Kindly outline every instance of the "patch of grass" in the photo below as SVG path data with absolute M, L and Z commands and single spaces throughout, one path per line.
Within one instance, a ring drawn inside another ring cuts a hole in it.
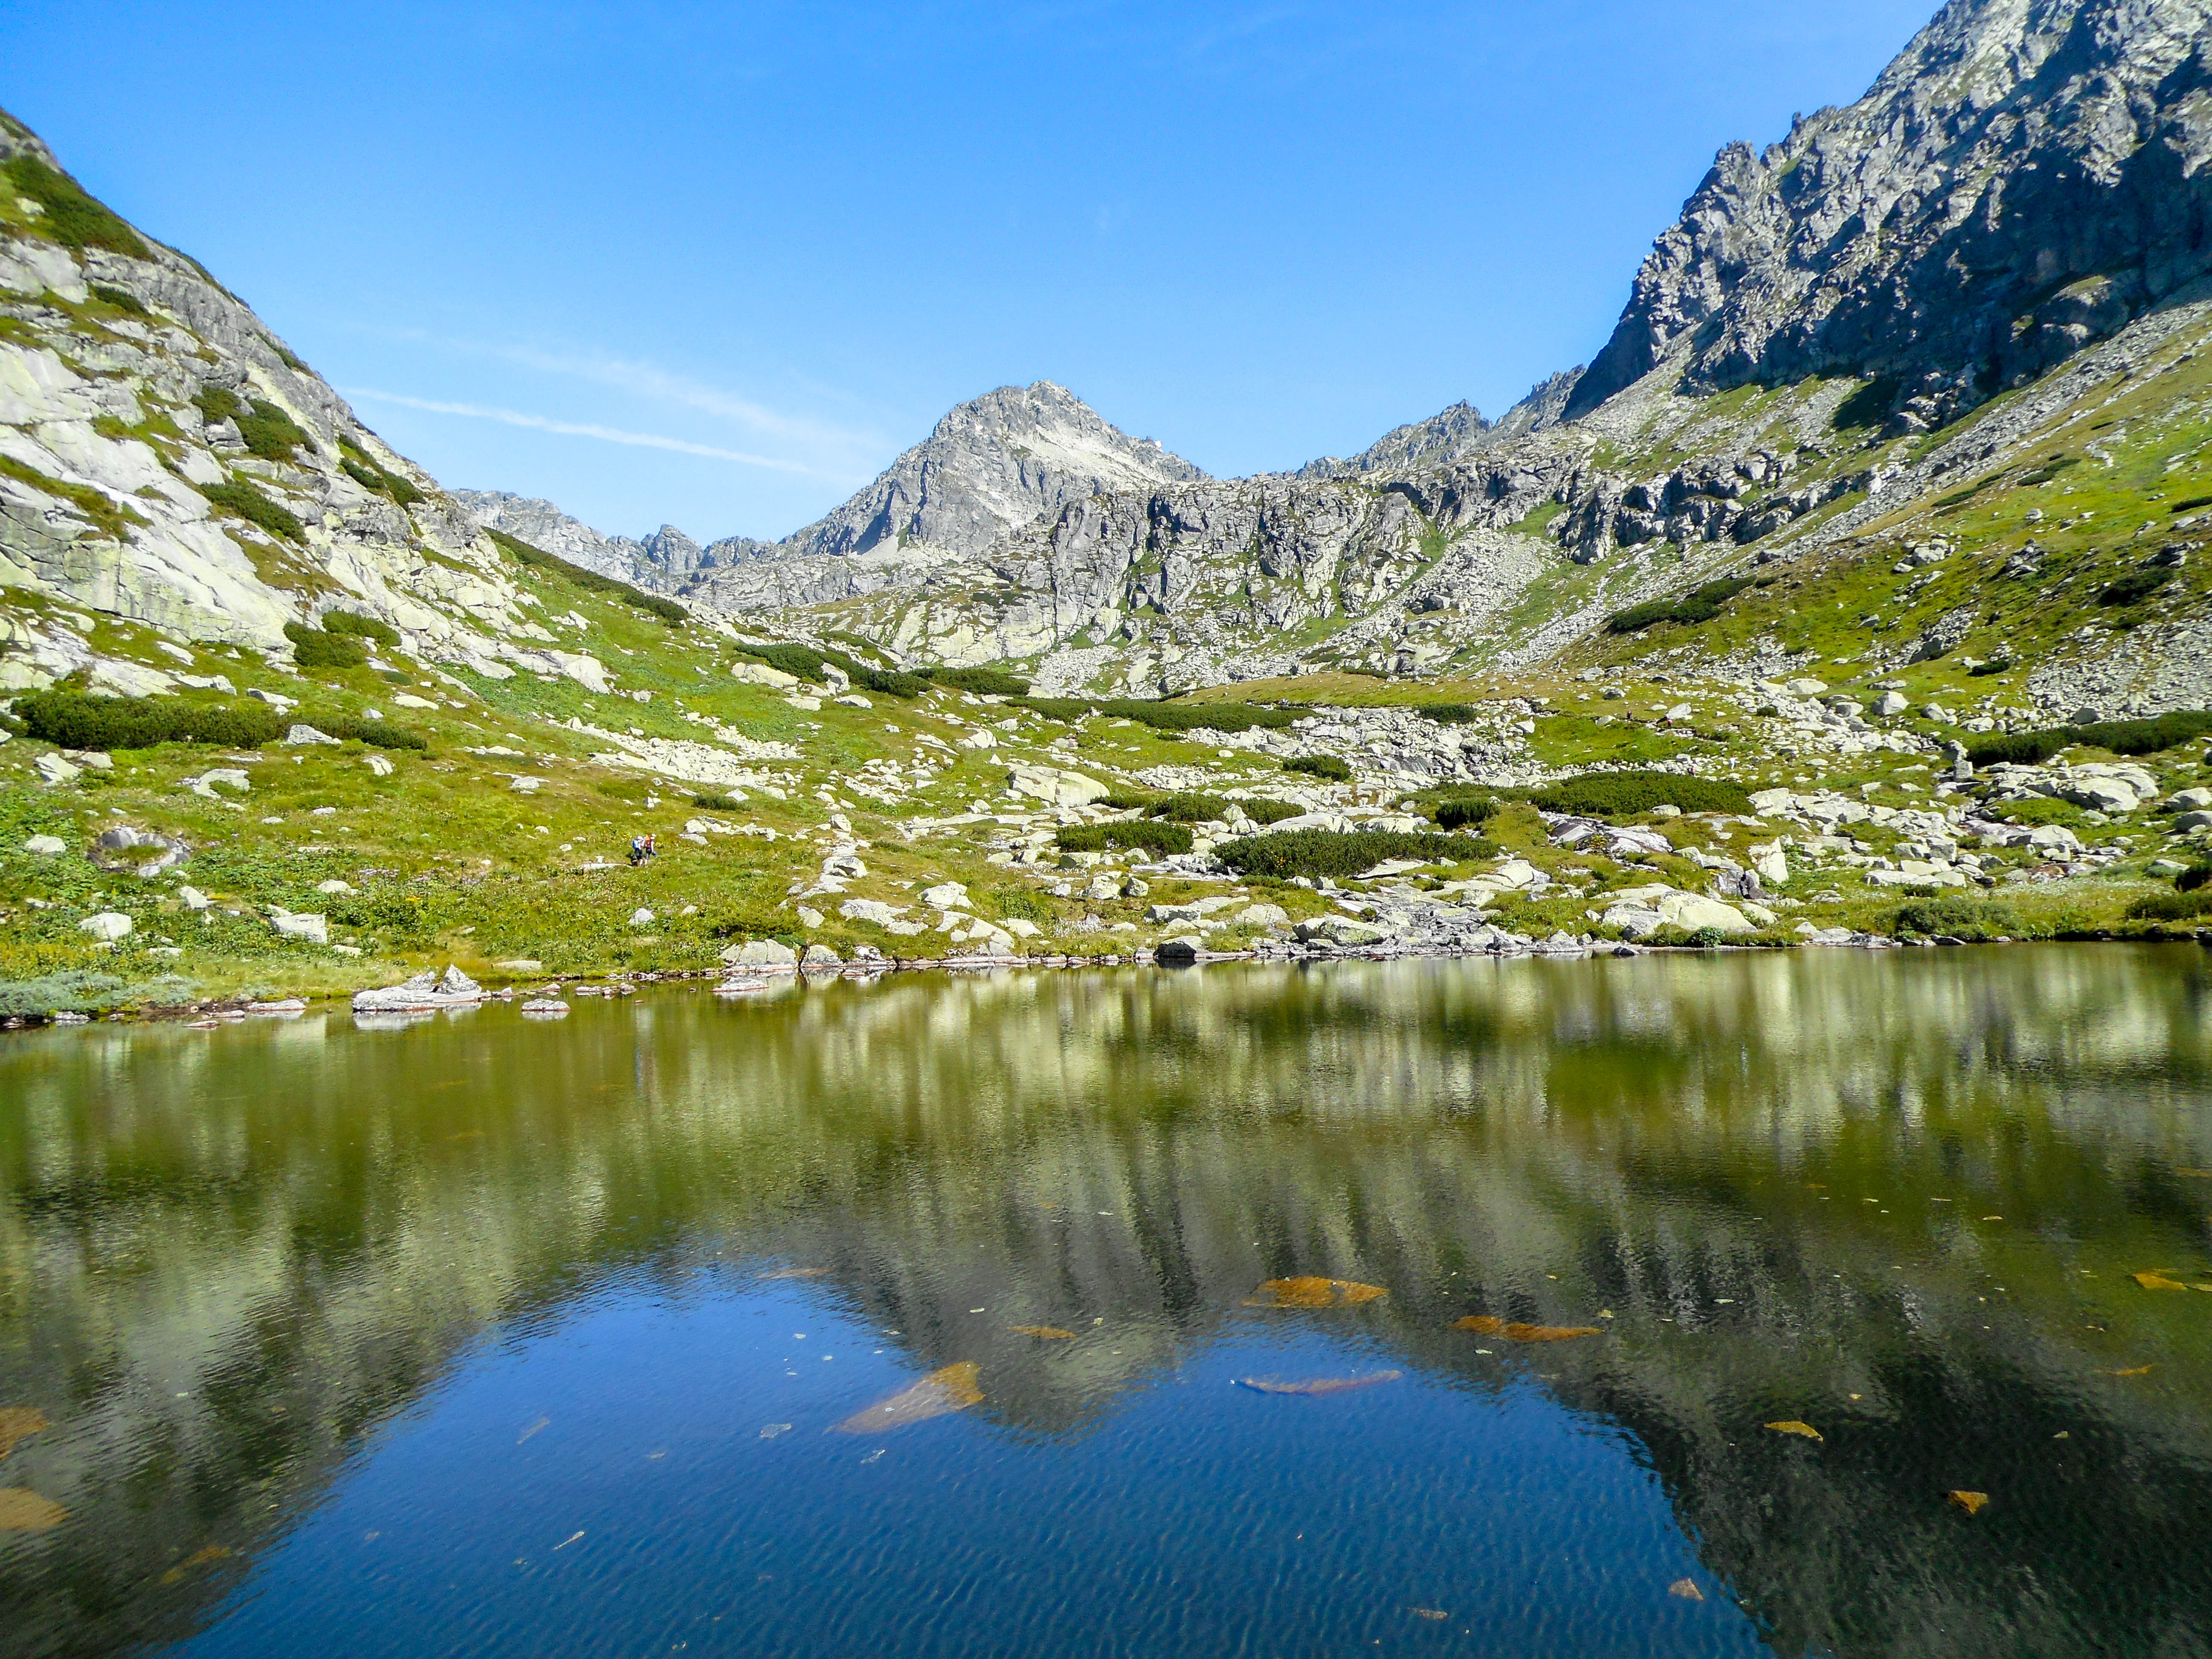
M 55 240 L 76 251 L 96 247 L 143 261 L 153 257 L 146 243 L 121 217 L 82 189 L 76 180 L 27 154 L 20 154 L 6 161 L 4 171 L 15 192 L 39 203 L 42 213 L 33 223 Z
M 1956 938 L 1973 942 L 2021 937 L 2025 930 L 2021 916 L 2005 903 L 1954 896 L 1915 899 L 1901 906 L 1892 918 L 1889 930 L 1893 937 Z
M 70 483 L 50 477 L 8 456 L 0 455 L 0 474 L 64 501 L 89 520 L 99 532 L 121 543 L 130 539 L 130 527 L 149 523 L 142 514 L 94 488 Z
M 1061 850 L 1070 852 L 1099 852 L 1113 848 L 1147 850 L 1157 854 L 1189 853 L 1194 844 L 1192 831 L 1185 825 L 1146 819 L 1066 827 L 1057 831 L 1055 842 Z
M 296 544 L 303 542 L 303 527 L 298 517 L 245 480 L 234 478 L 219 483 L 193 486 L 213 505 L 228 515 L 248 522 L 272 535 Z
M 486 526 L 482 532 L 503 551 L 520 563 L 557 576 L 590 592 L 619 600 L 653 615 L 674 628 L 689 621 L 690 611 L 672 600 L 642 592 L 631 585 L 578 566 L 499 530 Z
M 18 697 L 14 711 L 31 736 L 67 749 L 92 750 L 134 750 L 179 742 L 252 749 L 274 740 L 288 728 L 282 717 L 264 708 L 187 702 L 172 698 L 127 698 L 95 696 L 58 688 Z
M 1590 774 L 1531 790 L 1527 798 L 1541 810 L 1585 817 L 1607 818 L 1639 816 L 1663 805 L 1674 805 L 1685 812 L 1717 811 L 1749 813 L 1749 794 L 1735 783 L 1650 771 Z
M 1288 758 L 1282 764 L 1285 772 L 1311 775 L 1341 782 L 1350 782 L 1352 775 L 1350 764 L 1340 757 L 1323 755 Z
M 1312 878 L 1354 876 L 1386 860 L 1413 859 L 1453 862 L 1492 855 L 1495 845 L 1478 838 L 1432 833 L 1364 830 L 1350 831 L 1295 830 L 1241 837 L 1216 849 L 1222 860 L 1242 876 L 1285 880 L 1301 875 Z

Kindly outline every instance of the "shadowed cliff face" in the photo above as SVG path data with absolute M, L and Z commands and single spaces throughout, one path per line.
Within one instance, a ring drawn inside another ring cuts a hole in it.
M 251 1561 L 488 1332 L 522 1343 L 593 1291 L 620 1285 L 689 1298 L 753 1295 L 762 1270 L 806 1269 L 805 1291 L 896 1338 L 918 1370 L 979 1365 L 987 1417 L 1034 1446 L 1087 1443 L 1143 1388 L 1250 1322 L 1334 1321 L 1412 1370 L 1464 1382 L 1472 1409 L 1519 1376 L 1626 1433 L 1662 1480 L 1681 1523 L 1784 1652 L 2089 1651 L 2198 1650 L 2212 1631 L 2212 1576 L 2182 1540 L 2211 1498 L 2212 1294 L 2143 1291 L 2126 1275 L 2149 1267 L 2206 1280 L 2212 1159 L 2212 980 L 2200 952 L 2054 949 L 1567 963 L 1418 964 L 840 984 L 736 1007 L 671 992 L 530 1026 L 503 1008 L 385 1033 L 319 1018 L 216 1031 L 104 1029 L 11 1040 L 0 1059 L 0 1404 L 38 1407 L 53 1426 L 21 1442 L 0 1475 L 68 1509 L 62 1528 L 0 1537 L 0 1617 L 29 1653 L 101 1653 L 187 1633 Z M 1386 1287 L 1387 1299 L 1326 1316 L 1247 1309 L 1261 1279 L 1328 1274 Z M 1469 1313 L 1605 1334 L 1527 1349 L 1451 1328 Z M 1996 1495 L 1972 1524 L 1942 1499 L 1951 1486 Z M 1761 1430 L 1781 1418 L 1814 1422 L 1821 1444 Z M 1073 1341 L 1042 1344 L 1010 1324 L 1063 1328 Z
M 2000 386 L 2036 375 L 2212 271 L 2212 94 L 2207 94 L 2207 7 L 2189 0 L 1953 0 L 1856 105 L 1807 117 L 1765 153 L 1731 144 L 1645 261 L 1615 333 L 1573 392 L 1567 416 L 1583 414 L 1664 362 L 1679 362 L 1686 389 L 1707 390 L 1835 373 L 1888 376 L 1920 399 L 1919 423 L 1936 426 Z

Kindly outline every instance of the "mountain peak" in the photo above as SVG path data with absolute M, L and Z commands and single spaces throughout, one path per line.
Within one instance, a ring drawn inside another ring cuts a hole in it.
M 1911 420 L 1928 425 L 2044 370 L 2212 271 L 2212 121 L 2207 121 L 2209 0 L 1951 0 L 1855 104 L 1798 118 L 1786 138 L 1761 153 L 1731 143 L 1645 260 L 1614 334 L 1576 389 L 1566 415 L 1583 415 L 1663 363 L 1693 392 L 1826 374 L 1863 374 L 1896 382 Z
M 818 523 L 797 533 L 787 544 L 794 553 L 860 554 L 884 546 L 916 544 L 965 557 L 979 553 L 1006 533 L 1077 500 L 1105 491 L 1203 479 L 1204 471 L 1149 439 L 1132 438 L 1107 422 L 1079 398 L 1054 382 L 1041 380 L 1026 386 L 1004 386 L 956 406 L 939 420 L 927 440 L 905 453 L 873 483 Z

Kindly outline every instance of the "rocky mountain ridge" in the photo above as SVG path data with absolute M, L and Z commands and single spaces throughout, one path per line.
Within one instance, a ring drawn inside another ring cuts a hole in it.
M 187 642 L 228 644 L 289 659 L 297 631 L 339 610 L 383 622 L 420 658 L 504 678 L 520 668 L 604 682 L 600 666 L 529 614 L 536 601 L 514 583 L 506 557 L 427 474 L 392 450 L 251 310 L 190 258 L 143 236 L 82 190 L 34 134 L 0 112 L 0 165 L 11 188 L 0 192 L 0 689 L 17 689 L 88 671 L 95 688 L 137 694 L 208 684 L 207 676 L 103 656 L 102 629 L 136 623 L 154 629 L 183 661 Z
M 602 536 L 546 503 L 489 491 L 448 495 L 388 449 L 248 311 L 185 257 L 153 246 L 77 190 L 33 136 L 11 127 L 0 149 L 20 192 L 0 204 L 0 282 L 15 331 L 0 343 L 0 540 L 15 587 L 177 633 L 286 652 L 285 626 L 347 607 L 386 621 L 434 660 L 566 672 L 580 655 L 527 606 L 483 526 L 758 632 L 862 637 L 905 664 L 1011 662 L 1047 688 L 1156 691 L 1336 667 L 1395 674 L 1529 664 L 1606 635 L 1609 617 L 1661 596 L 1845 547 L 1875 560 L 1951 508 L 1922 496 L 1978 471 L 1997 501 L 2032 477 L 2028 452 L 2057 442 L 2148 355 L 2175 368 L 2202 325 L 2208 137 L 2204 0 L 1953 0 L 1856 105 L 1810 116 L 1763 155 L 1733 146 L 1646 261 L 1615 337 L 1589 369 L 1555 375 L 1494 423 L 1465 404 L 1291 473 L 1224 481 L 1114 426 L 1054 382 L 999 389 L 955 409 L 871 485 L 816 524 L 775 544 L 736 536 L 703 546 L 669 525 L 643 538 Z M 18 617 L 6 676 L 26 684 L 82 665 L 89 648 Z M 2172 381 L 2177 466 L 2193 396 Z M 2017 395 L 1966 419 L 2006 380 Z
M 2212 9 L 2202 0 L 1950 0 L 1857 103 L 1797 119 L 1787 138 L 1761 152 L 1731 143 L 1643 265 L 1620 324 L 1567 402 L 1568 418 L 1585 414 L 1662 365 L 1693 391 L 1842 374 L 1871 376 L 1887 387 L 1911 429 L 1936 427 L 2002 387 L 2025 382 L 2212 272 Z

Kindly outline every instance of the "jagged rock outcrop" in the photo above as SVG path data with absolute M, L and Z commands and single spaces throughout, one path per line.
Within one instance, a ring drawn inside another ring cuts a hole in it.
M 1787 138 L 1762 152 L 1731 144 L 1644 263 L 1619 326 L 1566 403 L 1570 418 L 1588 412 L 1663 363 L 1694 391 L 1841 373 L 1878 377 L 1907 426 L 1933 427 L 2003 386 L 2034 376 L 2212 271 L 2212 48 L 2207 0 L 1951 0 L 1857 103 L 1797 119 Z
M 455 490 L 450 495 L 475 524 L 495 528 L 582 567 L 654 590 L 683 592 L 716 568 L 773 554 L 775 544 L 742 537 L 729 537 L 702 548 L 684 531 L 667 524 L 642 539 L 603 534 L 547 501 L 500 491 Z
M 876 482 L 821 520 L 781 544 L 792 556 L 858 554 L 914 543 L 961 556 L 980 553 L 1007 532 L 1094 495 L 1203 479 L 1202 471 L 1148 439 L 1132 439 L 1107 422 L 1079 398 L 1048 380 L 1024 387 L 1002 387 L 949 411 L 926 441 L 904 453 Z
M 542 498 L 527 498 L 507 492 L 462 489 L 451 492 L 451 497 L 475 523 L 499 530 L 577 565 L 624 580 L 635 580 L 647 559 L 644 544 L 628 537 L 604 535 Z
M 1304 465 L 1295 475 L 1301 478 L 1327 478 L 1378 472 L 1401 472 L 1444 462 L 1473 447 L 1493 430 L 1493 425 L 1471 404 L 1461 401 L 1425 421 L 1398 426 L 1364 451 L 1352 458 L 1324 457 Z

